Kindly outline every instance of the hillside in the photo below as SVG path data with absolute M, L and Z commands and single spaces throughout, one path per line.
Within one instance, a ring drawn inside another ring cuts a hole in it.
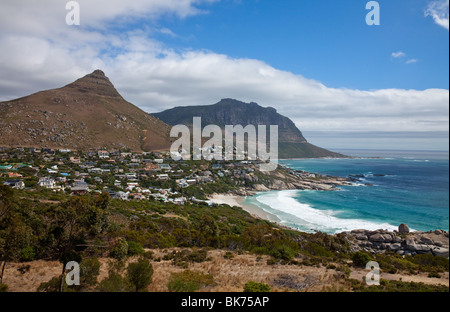
M 129 149 L 135 151 L 145 151 L 167 149 L 171 146 L 169 137 L 170 127 L 157 119 L 149 115 L 124 99 L 101 70 L 97 70 L 62 88 L 39 92 L 19 99 L 0 103 L 0 146 L 21 146 L 76 149 L 85 150 L 93 148 L 120 149 Z
M 213 105 L 200 106 L 178 107 L 161 112 L 152 114 L 164 122 L 172 126 L 181 124 L 189 126 L 192 126 L 193 117 L 201 117 L 203 126 L 211 124 L 217 125 L 223 128 L 226 125 L 264 125 L 268 126 L 273 125 L 278 125 L 279 133 L 279 158 L 308 158 L 331 157 L 344 157 L 343 155 L 329 151 L 311 144 L 307 141 L 301 132 L 290 119 L 280 114 L 272 107 L 265 108 L 255 103 L 246 103 L 231 99 L 224 99 Z

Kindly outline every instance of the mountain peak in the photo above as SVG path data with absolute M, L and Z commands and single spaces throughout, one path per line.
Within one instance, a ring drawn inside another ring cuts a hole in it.
M 57 148 L 64 148 L 84 150 L 101 148 L 110 149 L 129 149 L 133 151 L 139 151 L 164 150 L 169 149 L 171 142 L 169 126 L 158 120 L 127 101 L 120 95 L 104 72 L 100 70 L 96 70 L 64 87 L 43 91 L 18 99 L 6 102 L 0 102 L 0 131 L 1 145 L 12 146 L 33 146 Z
M 113 97 L 122 97 L 115 88 L 109 79 L 102 70 L 98 69 L 87 75 L 83 77 L 68 85 L 63 88 L 70 89 L 74 89 L 79 92 L 86 93 L 93 93 L 97 95 Z

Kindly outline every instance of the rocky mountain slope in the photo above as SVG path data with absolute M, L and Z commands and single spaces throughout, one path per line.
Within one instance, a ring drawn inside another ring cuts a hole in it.
M 149 115 L 124 99 L 101 70 L 97 70 L 62 88 L 39 92 L 19 99 L 0 103 L 0 146 L 21 146 L 76 149 L 83 150 L 94 148 L 119 149 L 129 149 L 135 151 L 144 151 L 168 149 L 171 143 L 169 135 L 170 127 L 159 120 Z
M 246 103 L 231 99 L 224 99 L 214 105 L 198 106 L 178 107 L 161 112 L 151 114 L 168 124 L 173 125 L 183 125 L 192 126 L 193 117 L 202 117 L 202 127 L 211 124 L 217 125 L 223 128 L 227 125 L 240 125 L 244 126 L 251 125 L 278 125 L 279 137 L 279 158 L 306 158 L 329 157 L 343 157 L 343 155 L 326 150 L 308 143 L 302 133 L 290 119 L 278 113 L 275 109 L 270 107 L 265 108 L 255 103 Z

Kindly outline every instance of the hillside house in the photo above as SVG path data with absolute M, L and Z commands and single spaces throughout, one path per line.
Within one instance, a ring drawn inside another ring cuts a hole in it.
M 8 180 L 3 183 L 3 185 L 5 185 L 15 189 L 23 189 L 25 188 L 25 184 L 24 184 L 23 180 L 13 179 L 15 180 Z
M 56 187 L 56 181 L 54 179 L 50 178 L 41 178 L 38 182 L 38 186 L 41 187 L 49 189 L 55 189 Z
M 158 176 L 157 174 L 157 179 L 160 180 L 169 180 L 169 175 L 167 174 L 159 174 Z
M 101 159 L 108 159 L 109 157 L 109 153 L 108 151 L 100 150 L 102 151 L 98 151 L 98 157 Z

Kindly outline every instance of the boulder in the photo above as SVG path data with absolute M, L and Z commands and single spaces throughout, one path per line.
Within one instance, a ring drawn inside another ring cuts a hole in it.
M 401 244 L 399 243 L 395 243 L 393 244 L 389 244 L 387 249 L 391 251 L 397 251 L 401 249 Z
M 420 239 L 420 243 L 428 245 L 434 245 L 434 241 L 431 238 L 423 236 Z
M 383 235 L 379 233 L 375 234 L 374 234 L 369 237 L 369 241 L 374 242 L 385 242 L 385 238 L 384 235 Z
M 392 242 L 395 243 L 400 243 L 402 242 L 402 238 L 401 238 L 397 236 L 393 235 Z
M 447 258 L 449 258 L 449 249 L 440 247 L 434 247 L 431 251 L 434 256 L 441 256 Z
M 355 239 L 362 241 L 364 241 L 368 240 L 368 237 L 366 235 L 362 234 L 356 234 L 355 237 Z
M 416 245 L 417 247 L 415 240 L 412 238 L 407 238 L 403 243 L 403 244 L 405 248 L 406 249 L 410 251 L 415 251 L 416 249 Z
M 422 254 L 431 253 L 431 247 L 427 245 L 421 244 L 416 244 L 415 247 L 415 252 L 419 254 Z
M 398 231 L 401 234 L 407 234 L 411 231 L 410 230 L 409 226 L 403 223 L 404 224 L 400 224 Z
M 358 230 L 353 230 L 349 233 L 354 234 L 365 234 L 366 232 L 366 230 L 364 229 L 356 229 Z
M 389 243 L 393 241 L 392 235 L 388 234 L 385 234 L 383 235 L 386 243 Z

